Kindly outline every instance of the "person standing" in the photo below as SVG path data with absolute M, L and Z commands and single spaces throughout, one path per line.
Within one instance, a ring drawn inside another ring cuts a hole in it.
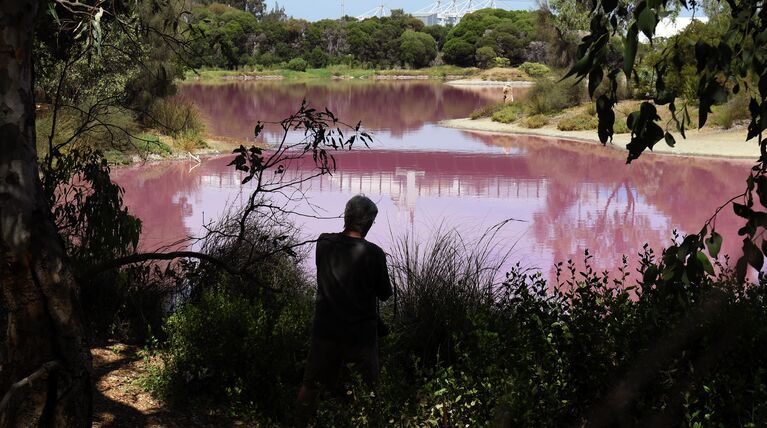
M 505 104 L 514 101 L 513 96 L 513 89 L 509 84 L 505 84 L 503 88 L 503 103 Z
M 376 219 L 378 210 L 374 202 L 363 195 L 356 195 L 347 202 L 344 213 L 344 229 L 342 233 L 323 233 L 318 239 L 316 247 L 317 287 L 311 344 L 302 385 L 298 395 L 296 409 L 296 426 L 304 427 L 315 412 L 319 393 L 325 388 L 336 388 L 342 368 L 348 363 L 353 363 L 370 389 L 377 391 L 379 373 L 377 300 L 385 301 L 392 295 L 392 291 L 384 251 L 377 245 L 364 239 Z

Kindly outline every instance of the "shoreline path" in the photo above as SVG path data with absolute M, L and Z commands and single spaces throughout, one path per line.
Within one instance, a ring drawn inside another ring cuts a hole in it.
M 681 156 L 707 157 L 756 161 L 759 157 L 759 147 L 755 139 L 745 141 L 747 132 L 744 126 L 727 130 L 714 129 L 692 130 L 686 130 L 687 139 L 683 139 L 678 132 L 672 132 L 676 140 L 675 147 L 670 147 L 662 140 L 658 142 L 650 153 Z M 440 126 L 465 130 L 502 134 L 534 135 L 544 137 L 548 137 L 600 144 L 596 130 L 576 131 L 560 131 L 551 125 L 536 129 L 525 128 L 515 124 L 506 124 L 495 122 L 488 118 L 476 119 L 462 118 L 439 121 Z M 614 134 L 612 143 L 608 142 L 606 147 L 626 151 L 626 145 L 631 140 L 630 134 Z

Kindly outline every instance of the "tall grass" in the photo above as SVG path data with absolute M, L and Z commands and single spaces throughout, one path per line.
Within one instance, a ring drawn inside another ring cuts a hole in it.
M 582 82 L 576 82 L 574 78 L 569 78 L 563 81 L 556 81 L 546 78 L 536 80 L 535 84 L 529 91 L 524 102 L 525 108 L 525 113 L 529 115 L 542 114 L 550 114 L 557 113 L 567 108 L 578 105 L 586 99 L 585 89 Z
M 482 118 L 488 117 L 492 117 L 493 114 L 502 109 L 506 105 L 502 101 L 497 103 L 489 104 L 479 108 L 473 111 L 470 115 L 470 119 L 475 120 Z
M 411 235 L 405 235 L 395 239 L 389 258 L 391 277 L 396 287 L 395 299 L 387 305 L 401 334 L 397 337 L 400 345 L 412 350 L 424 361 L 435 363 L 439 360 L 449 363 L 456 359 L 454 332 L 470 329 L 471 320 L 466 316 L 480 307 L 491 305 L 495 299 L 503 279 L 503 269 L 508 259 L 511 248 L 505 248 L 497 238 L 497 233 L 506 223 L 502 223 L 491 228 L 475 241 L 466 241 L 457 230 L 439 228 L 423 243 Z
M 732 128 L 738 121 L 744 121 L 750 118 L 749 105 L 749 97 L 746 91 L 736 95 L 726 103 L 722 105 L 714 107 L 714 113 L 712 119 L 713 123 L 721 128 L 728 129 Z
M 190 101 L 181 97 L 170 97 L 172 98 L 159 99 L 153 103 L 144 119 L 144 125 L 155 128 L 166 134 L 177 138 L 181 137 L 188 138 L 198 136 L 204 131 L 205 127 L 201 114 L 196 106 Z

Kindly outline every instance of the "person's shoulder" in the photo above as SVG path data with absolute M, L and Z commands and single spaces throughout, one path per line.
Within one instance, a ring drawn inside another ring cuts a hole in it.
M 377 255 L 384 257 L 385 257 L 385 253 L 383 249 L 381 247 L 374 243 L 369 241 L 365 241 L 369 249 Z
M 336 233 L 321 233 L 317 239 L 317 245 L 318 247 L 324 245 L 322 244 L 326 244 L 338 241 L 338 234 Z

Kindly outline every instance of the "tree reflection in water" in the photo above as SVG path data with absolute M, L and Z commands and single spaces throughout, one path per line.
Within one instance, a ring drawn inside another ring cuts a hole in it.
M 371 237 L 385 247 L 391 238 L 387 223 L 395 235 L 408 231 L 423 236 L 441 224 L 457 228 L 468 238 L 478 238 L 483 228 L 511 217 L 525 221 L 507 224 L 499 237 L 510 245 L 519 241 L 511 259 L 542 268 L 547 276 L 552 277 L 554 262 L 580 258 L 587 247 L 594 256 L 594 266 L 599 269 L 614 268 L 620 263 L 620 254 L 636 255 L 645 241 L 656 248 L 669 244 L 673 229 L 695 233 L 719 203 L 742 190 L 740 180 L 749 163 L 653 156 L 626 167 L 622 153 L 594 145 L 525 136 L 516 137 L 469 133 L 459 133 L 465 138 L 478 139 L 486 144 L 503 146 L 512 154 L 363 150 L 337 154 L 339 169 L 333 176 L 315 180 L 303 189 L 323 216 L 340 214 L 344 202 L 350 195 L 361 192 L 378 201 L 381 212 Z M 218 214 L 223 204 L 238 199 L 240 176 L 227 167 L 229 156 L 205 160 L 201 166 L 190 172 L 184 162 L 119 169 L 114 178 L 126 188 L 126 201 L 133 211 L 145 220 L 145 234 L 152 239 L 142 245 L 156 245 L 164 239 L 168 242 L 200 231 L 204 216 L 209 219 Z M 341 228 L 341 220 L 297 220 L 307 236 Z M 733 214 L 724 213 L 716 226 L 725 237 L 735 237 L 738 223 Z M 724 252 L 738 251 L 737 239 L 725 240 Z M 150 202 L 144 195 L 150 187 L 154 196 Z M 290 172 L 300 173 L 303 167 L 297 163 Z M 313 214 L 306 206 L 298 206 L 299 210 Z
M 255 121 L 285 118 L 305 97 L 315 106 L 327 107 L 347 123 L 360 121 L 375 132 L 378 141 L 373 150 L 363 149 L 337 154 L 338 171 L 331 177 L 315 180 L 304 189 L 323 216 L 338 215 L 349 196 L 362 191 L 378 201 L 381 215 L 370 237 L 386 246 L 394 233 L 428 234 L 440 225 L 458 228 L 467 239 L 480 236 L 484 229 L 508 218 L 524 220 L 507 224 L 498 237 L 507 245 L 517 244 L 510 260 L 541 268 L 551 279 L 555 262 L 581 258 L 584 250 L 590 248 L 597 269 L 615 268 L 621 261 L 621 254 L 636 256 L 645 241 L 657 249 L 669 245 L 673 230 L 696 233 L 718 205 L 741 191 L 749 163 L 649 155 L 626 166 L 624 152 L 596 145 L 548 138 L 467 132 L 439 127 L 436 122 L 446 118 L 466 116 L 474 109 L 501 99 L 499 88 L 458 88 L 434 82 L 381 82 L 313 83 L 241 82 L 212 85 L 183 84 L 180 94 L 193 100 L 206 115 L 211 133 L 242 140 L 252 136 Z M 226 165 L 231 157 L 206 160 L 191 172 L 185 162 L 114 169 L 114 179 L 126 188 L 125 202 L 144 220 L 144 250 L 200 232 L 203 222 L 216 218 L 226 203 L 238 203 L 241 177 Z M 739 251 L 737 235 L 738 221 L 726 210 L 716 227 L 725 238 L 723 253 Z M 296 217 L 306 236 L 341 228 L 341 220 L 308 220 Z M 301 174 L 302 166 L 293 164 L 286 173 Z M 296 208 L 315 214 L 305 206 Z

